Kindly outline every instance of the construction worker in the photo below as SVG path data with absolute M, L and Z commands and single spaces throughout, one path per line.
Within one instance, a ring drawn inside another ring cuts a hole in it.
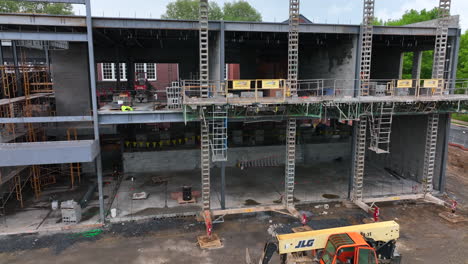
M 132 107 L 123 105 L 121 107 L 121 111 L 125 112 L 126 111 L 134 111 Z

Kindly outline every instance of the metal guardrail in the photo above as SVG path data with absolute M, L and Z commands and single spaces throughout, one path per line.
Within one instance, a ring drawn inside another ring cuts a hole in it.
M 391 79 L 373 79 L 362 85 L 358 79 L 309 79 L 305 80 L 298 80 L 297 96 L 302 98 L 313 97 L 324 98 L 328 99 L 332 98 L 359 97 L 359 89 L 354 88 L 365 84 L 369 87 L 369 96 L 382 97 L 416 97 L 439 96 L 448 97 L 463 94 L 468 96 L 468 80 L 464 79 L 458 80 L 449 80 L 427 79 L 414 80 L 408 79 L 403 80 Z M 259 98 L 272 97 L 280 99 L 292 98 L 286 81 L 281 79 L 271 80 L 276 81 L 281 84 L 276 87 L 263 87 L 260 83 L 269 80 L 240 80 L 210 81 L 208 89 L 208 99 L 212 98 L 225 99 L 237 97 L 244 99 L 251 99 L 256 102 Z M 201 83 L 197 80 L 187 80 L 182 81 L 183 95 L 188 99 L 201 98 Z M 439 82 L 444 82 L 445 89 L 441 92 L 436 88 Z

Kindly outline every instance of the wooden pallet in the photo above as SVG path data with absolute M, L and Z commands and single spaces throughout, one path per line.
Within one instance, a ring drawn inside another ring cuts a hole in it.
M 452 223 L 456 223 L 468 221 L 468 219 L 463 216 L 455 214 L 453 214 L 450 212 L 443 212 L 439 213 L 439 216 L 444 219 Z
M 222 248 L 223 246 L 220 239 L 217 234 L 212 234 L 210 238 L 206 235 L 199 236 L 197 237 L 198 243 L 202 249 L 215 249 Z

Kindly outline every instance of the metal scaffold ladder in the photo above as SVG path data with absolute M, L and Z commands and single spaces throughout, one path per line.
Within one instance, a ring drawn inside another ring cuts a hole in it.
M 209 128 L 205 118 L 204 110 L 202 108 L 200 111 L 201 123 L 200 121 L 201 130 L 201 134 L 200 138 L 201 142 L 201 166 L 202 188 L 202 204 L 203 210 L 210 210 L 210 153 L 209 132 Z
M 294 195 L 295 173 L 296 146 L 296 119 L 288 119 L 287 123 L 286 148 L 286 153 L 285 176 L 285 187 L 284 202 L 286 207 L 291 207 L 294 203 Z
M 432 95 L 442 95 L 445 89 L 445 85 L 443 80 L 445 76 L 446 60 L 447 45 L 448 37 L 448 33 L 450 18 L 450 12 L 451 0 L 440 0 L 439 4 L 438 17 L 438 23 L 435 44 L 433 65 L 432 74 L 432 79 L 439 79 L 438 83 L 437 88 L 433 90 Z
M 227 161 L 227 137 L 228 115 L 227 106 L 213 106 L 211 117 L 209 121 L 210 131 L 211 131 L 210 136 L 211 145 L 212 153 L 212 162 L 221 161 Z
M 357 124 L 357 130 L 355 146 L 354 174 L 353 191 L 353 200 L 362 200 L 363 196 L 363 187 L 365 163 L 366 138 L 367 119 L 362 117 Z
M 394 103 L 382 103 L 379 108 L 379 112 L 376 116 L 373 112 L 370 118 L 370 133 L 371 137 L 369 149 L 379 154 L 384 153 L 389 153 L 391 133 L 392 124 L 394 107 Z
M 438 131 L 439 116 L 436 114 L 432 114 L 428 116 L 427 130 L 426 133 L 426 140 L 424 162 L 423 174 L 424 182 L 424 193 L 428 193 L 432 192 L 433 186 L 433 181 L 435 162 L 436 150 Z
M 298 83 L 297 85 L 298 75 L 298 67 L 299 37 L 299 25 L 300 19 L 299 6 L 300 0 L 290 0 L 289 15 L 289 31 L 288 38 L 289 36 L 288 49 L 288 84 L 291 95 L 297 95 Z
M 365 96 L 369 95 L 370 89 L 370 83 L 369 85 L 370 78 L 371 64 L 372 50 L 373 28 L 372 24 L 374 19 L 374 0 L 364 0 L 363 22 L 361 28 L 361 46 L 360 77 L 360 96 Z
M 199 50 L 200 60 L 200 93 L 201 98 L 209 98 L 209 58 L 208 37 L 209 33 L 208 28 L 208 13 L 209 7 L 208 0 L 200 0 L 199 11 L 199 23 L 200 27 L 199 32 L 199 44 L 200 52 Z

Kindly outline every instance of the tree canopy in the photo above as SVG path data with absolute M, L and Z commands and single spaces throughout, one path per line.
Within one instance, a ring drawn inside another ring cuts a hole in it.
M 429 10 L 423 9 L 419 11 L 412 9 L 408 11 L 406 11 L 400 19 L 391 20 L 384 21 L 381 19 L 376 19 L 375 22 L 376 25 L 397 26 L 407 25 L 410 24 L 436 19 L 437 17 L 438 12 L 438 8 L 433 8 L 435 9 Z
M 260 13 L 247 2 L 238 0 L 240 1 L 226 2 L 222 8 L 216 3 L 212 1 L 209 2 L 209 20 L 216 20 L 239 21 L 261 21 L 262 19 Z M 199 0 L 177 0 L 166 5 L 166 13 L 160 17 L 164 19 L 175 19 L 198 20 L 199 16 Z
M 436 19 L 437 17 L 437 8 L 430 10 L 424 9 L 420 11 L 412 10 L 406 11 L 404 15 L 399 19 L 384 21 L 380 19 L 375 19 L 375 24 L 377 25 L 400 26 L 420 22 Z M 457 72 L 457 79 L 468 79 L 468 30 L 461 37 L 459 54 Z M 433 50 L 423 51 L 421 70 L 421 78 L 425 79 L 430 78 L 432 74 L 433 54 Z M 406 52 L 404 56 L 403 78 L 410 79 L 411 75 L 413 60 L 413 52 Z
M 40 13 L 58 15 L 69 15 L 73 14 L 73 8 L 71 4 L 57 3 L 52 3 L 30 2 L 26 2 L 7 0 L 0 0 L 0 12 L 5 13 Z

